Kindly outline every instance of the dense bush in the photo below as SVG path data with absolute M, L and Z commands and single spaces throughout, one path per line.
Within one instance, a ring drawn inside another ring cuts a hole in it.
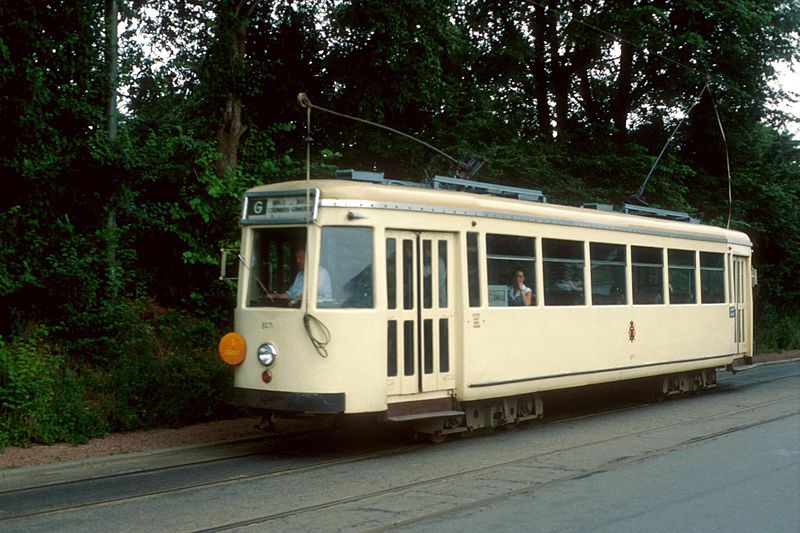
M 117 326 L 114 336 L 105 339 L 104 344 L 111 351 L 104 361 L 90 361 L 66 350 L 79 349 L 77 344 L 54 345 L 48 331 L 42 327 L 7 340 L 0 338 L 0 447 L 64 441 L 79 443 L 112 431 L 123 431 L 163 425 L 183 425 L 231 413 L 221 400 L 224 387 L 230 382 L 230 375 L 213 350 L 217 336 L 216 329 L 210 321 L 182 312 L 160 308 L 151 301 L 141 300 L 121 303 L 116 310 Z
M 90 437 L 101 434 L 108 429 L 102 418 L 100 406 L 88 401 L 81 374 L 69 367 L 69 359 L 59 352 L 58 347 L 48 343 L 48 331 L 40 327 L 25 335 L 14 338 L 7 342 L 0 338 L 0 447 L 11 444 L 24 445 L 34 442 L 51 443 L 63 440 L 80 443 Z
M 765 305 L 759 312 L 756 318 L 755 329 L 755 350 L 757 354 L 783 351 L 788 350 L 800 349 L 800 309 L 789 307 L 779 309 L 771 305 Z

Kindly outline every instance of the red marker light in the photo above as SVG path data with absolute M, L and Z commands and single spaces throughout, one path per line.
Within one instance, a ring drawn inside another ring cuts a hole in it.
M 270 383 L 272 379 L 272 372 L 269 370 L 265 370 L 262 374 L 262 381 L 265 383 Z

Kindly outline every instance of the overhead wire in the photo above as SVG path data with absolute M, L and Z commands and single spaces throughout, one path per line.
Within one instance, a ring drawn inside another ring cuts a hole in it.
M 730 229 L 731 218 L 732 214 L 732 184 L 729 153 L 726 137 L 716 103 L 713 94 L 709 88 L 709 94 L 714 108 L 715 114 L 722 138 L 725 152 L 728 189 L 728 197 L 729 205 L 726 228 Z
M 646 177 L 636 192 L 632 196 L 631 198 L 643 203 L 644 203 L 643 196 L 644 190 L 660 160 L 669 145 L 675 136 L 678 130 L 694 108 L 699 102 L 702 95 L 708 88 L 708 83 L 706 83 L 698 95 L 696 96 L 691 105 L 686 111 L 673 130 L 668 138 L 650 169 Z
M 391 127 L 378 123 L 332 110 L 312 103 L 305 93 L 298 93 L 297 100 L 300 106 L 306 108 L 310 114 L 311 108 L 336 116 L 380 128 L 418 143 L 446 158 L 455 164 L 459 169 L 466 170 L 471 170 L 468 164 L 455 158 L 434 146 L 411 135 Z

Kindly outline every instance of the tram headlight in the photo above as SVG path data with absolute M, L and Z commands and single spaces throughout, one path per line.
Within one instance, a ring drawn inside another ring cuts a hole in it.
M 257 352 L 257 356 L 259 361 L 263 366 L 268 367 L 274 363 L 277 356 L 277 349 L 275 345 L 269 342 L 259 345 Z

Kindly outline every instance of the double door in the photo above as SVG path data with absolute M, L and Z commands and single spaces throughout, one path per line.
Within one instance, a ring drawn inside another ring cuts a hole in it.
M 456 292 L 454 288 L 454 235 L 447 233 L 386 230 L 387 316 L 387 374 L 389 395 L 403 395 L 452 389 L 455 385 L 454 353 L 454 315 Z

